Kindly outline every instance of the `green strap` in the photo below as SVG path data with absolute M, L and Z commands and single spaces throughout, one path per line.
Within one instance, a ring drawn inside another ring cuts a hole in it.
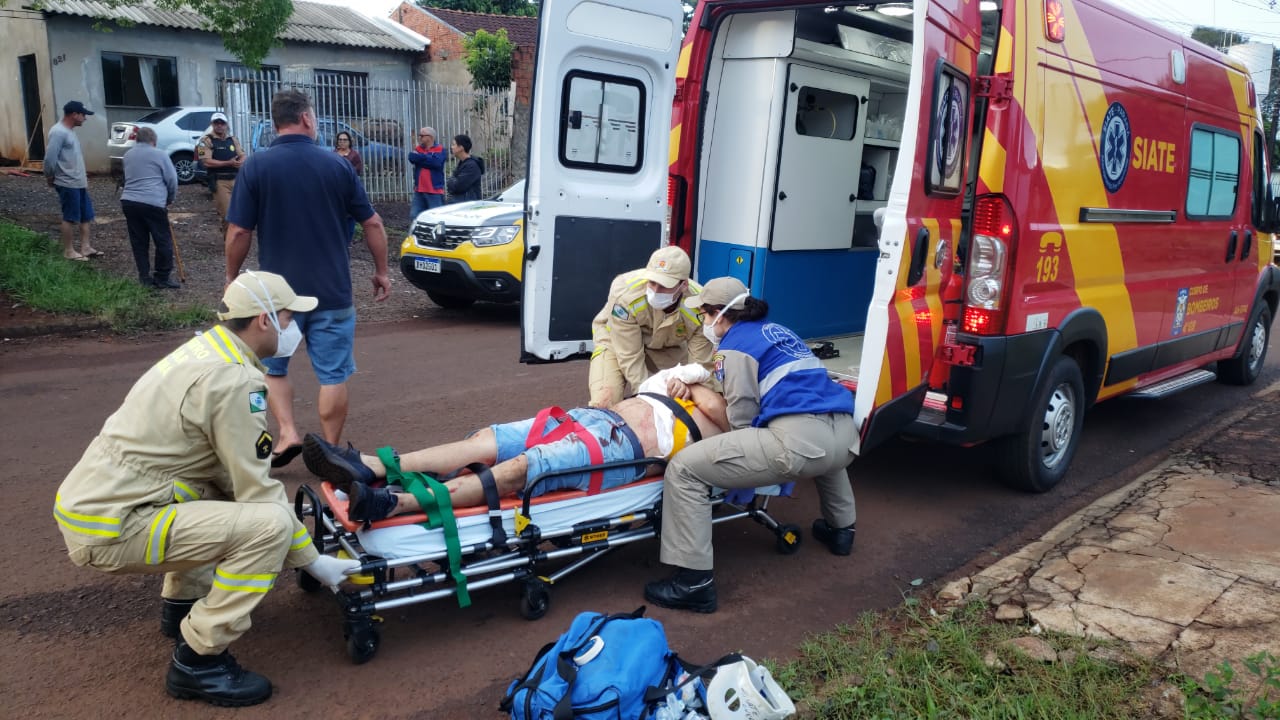
M 460 607 L 468 607 L 471 603 L 467 587 L 467 578 L 461 571 L 461 550 L 456 521 L 452 508 L 450 496 L 447 487 L 428 474 L 415 472 L 407 473 L 401 471 L 398 456 L 390 446 L 377 449 L 376 453 L 386 469 L 388 482 L 401 486 L 406 491 L 414 496 L 423 512 L 427 515 L 427 521 L 419 524 L 428 529 L 443 528 L 448 558 L 449 571 L 456 584 L 456 593 Z

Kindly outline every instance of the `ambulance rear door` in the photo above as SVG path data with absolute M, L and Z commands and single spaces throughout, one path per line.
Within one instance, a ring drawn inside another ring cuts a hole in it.
M 591 319 L 605 302 L 610 282 L 619 273 L 644 266 L 649 255 L 663 244 L 667 205 L 668 148 L 675 83 L 674 70 L 682 39 L 682 6 L 679 0 L 543 0 L 533 93 L 526 214 L 522 318 L 522 361 L 555 360 L 591 352 Z
M 944 337 L 942 291 L 951 276 L 961 235 L 965 196 L 974 194 L 967 183 L 978 54 L 982 25 L 978 3 L 967 0 L 922 0 L 914 3 L 912 65 L 899 159 L 882 224 L 875 284 L 868 313 L 855 402 L 855 417 L 861 430 L 861 453 L 894 435 L 920 416 L 929 388 L 929 374 Z

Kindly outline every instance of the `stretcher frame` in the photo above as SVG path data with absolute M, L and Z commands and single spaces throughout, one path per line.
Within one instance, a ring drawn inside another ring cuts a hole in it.
M 489 541 L 464 545 L 459 570 L 466 577 L 467 592 L 511 582 L 521 583 L 520 610 L 523 617 L 532 621 L 544 616 L 550 605 L 550 586 L 618 548 L 660 534 L 661 499 L 654 505 L 620 515 L 583 520 L 570 527 L 545 532 L 533 520 L 516 535 L 508 537 L 505 549 Z M 446 551 L 389 559 L 381 558 L 365 552 L 356 533 L 343 526 L 332 509 L 312 487 L 304 483 L 295 494 L 295 515 L 310 530 L 314 545 L 323 554 L 343 553 L 362 562 L 351 578 L 360 577 L 358 589 L 335 591 L 343 616 L 343 633 L 349 658 L 357 665 L 368 661 L 376 654 L 381 642 L 381 612 L 410 605 L 456 597 L 458 587 L 450 571 Z M 753 495 L 747 504 L 732 503 L 722 491 L 712 497 L 713 525 L 749 517 L 773 533 L 779 553 L 790 555 L 798 551 L 803 538 L 798 525 L 780 523 L 768 513 L 769 495 Z M 532 488 L 552 477 L 624 467 L 653 466 L 665 468 L 664 458 L 645 458 L 543 473 L 528 485 Z M 298 570 L 299 586 L 312 593 L 323 586 L 306 572 Z M 581 556 L 547 573 L 543 566 L 552 561 Z M 527 493 L 520 509 L 530 518 L 531 493 Z

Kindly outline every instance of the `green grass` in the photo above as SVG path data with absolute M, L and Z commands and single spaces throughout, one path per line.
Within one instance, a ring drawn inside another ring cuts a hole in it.
M 0 286 L 9 294 L 32 308 L 60 315 L 97 318 L 118 332 L 176 328 L 207 323 L 214 317 L 211 309 L 192 305 L 172 307 L 134 281 L 115 277 L 100 271 L 89 263 L 69 262 L 63 258 L 58 243 L 46 236 L 0 219 Z
M 1135 656 L 1124 665 L 1093 658 L 1088 651 L 1097 644 L 1080 638 L 1048 634 L 1040 635 L 1060 654 L 1068 650 L 1068 660 L 1049 663 L 1032 660 L 1003 642 L 1029 633 L 1025 625 L 996 622 L 989 617 L 986 606 L 977 602 L 942 616 L 932 616 L 913 603 L 888 612 L 864 614 L 853 626 L 843 626 L 803 643 L 799 659 L 776 667 L 775 677 L 802 710 L 799 717 L 866 719 L 896 718 L 1123 719 L 1149 716 L 1144 689 L 1163 682 L 1165 673 Z M 989 666 L 985 659 L 991 652 L 1000 661 Z

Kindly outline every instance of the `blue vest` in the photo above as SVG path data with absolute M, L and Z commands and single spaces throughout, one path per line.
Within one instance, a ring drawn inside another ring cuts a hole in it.
M 853 394 L 830 380 L 822 363 L 793 331 L 779 324 L 766 321 L 746 321 L 734 324 L 727 332 L 719 346 L 719 351 L 736 351 L 752 356 L 758 364 L 758 382 L 760 394 L 760 413 L 752 422 L 752 427 L 764 427 L 775 417 L 797 414 L 853 413 Z

